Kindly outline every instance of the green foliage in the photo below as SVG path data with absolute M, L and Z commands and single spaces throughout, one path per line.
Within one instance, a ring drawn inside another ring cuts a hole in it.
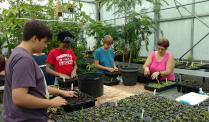
M 166 0 L 117 0 L 94 0 L 102 6 L 100 7 L 105 6 L 107 10 L 111 10 L 113 7 L 115 11 L 114 15 L 118 16 L 116 15 L 121 16 L 121 15 L 125 17 L 125 24 L 121 26 L 117 27 L 114 27 L 118 30 L 115 32 L 117 32 L 116 36 L 118 36 L 117 41 L 113 43 L 115 44 L 116 42 L 116 47 L 123 50 L 124 51 L 119 51 L 121 52 L 129 54 L 129 60 L 130 62 L 132 58 L 136 58 L 140 52 L 141 49 L 144 45 L 148 51 L 149 38 L 148 40 L 148 38 L 152 33 L 153 29 L 155 28 L 152 19 L 145 14 L 143 14 L 147 11 L 143 9 L 139 12 L 136 12 L 135 9 L 137 5 L 142 5 L 144 1 L 154 4 L 158 5 L 156 6 L 158 7 L 154 8 L 155 11 L 159 10 L 160 5 L 165 2 L 166 4 Z
M 89 63 L 86 68 L 87 68 L 87 71 L 90 72 L 96 72 L 96 67 L 94 63 Z
M 170 81 L 166 81 L 168 82 L 158 83 L 150 83 L 149 82 L 148 87 L 157 88 L 157 89 L 169 86 L 176 84 L 177 83 Z
M 155 0 L 94 0 L 99 3 L 100 3 L 101 7 L 102 6 L 108 7 L 105 9 L 108 10 L 108 11 L 112 9 L 112 8 L 116 9 L 116 12 L 114 13 L 124 13 L 128 11 L 134 11 L 134 10 L 137 5 L 141 5 L 144 3 L 142 2 L 148 1 L 146 2 L 153 3 L 153 4 L 157 1 Z M 159 3 L 167 3 L 166 0 L 159 0 L 158 4 Z
M 85 22 L 83 16 L 82 18 L 83 15 L 88 16 L 84 13 L 78 12 L 81 10 L 82 4 L 80 3 L 78 7 L 78 11 L 79 10 L 75 16 L 75 18 L 64 18 L 64 22 L 56 20 L 55 13 L 54 11 L 55 5 L 52 0 L 48 0 L 48 4 L 44 6 L 38 5 L 36 4 L 31 0 L 22 1 L 18 0 L 8 0 L 7 2 L 9 3 L 10 7 L 9 9 L 4 9 L 1 18 L 0 27 L 0 31 L 2 34 L 0 38 L 1 49 L 3 44 L 7 44 L 3 46 L 9 49 L 9 53 L 10 55 L 12 49 L 18 45 L 22 40 L 22 30 L 23 24 L 28 20 L 26 19 L 20 19 L 18 18 L 38 19 L 43 20 L 50 27 L 53 32 L 53 38 L 48 45 L 48 48 L 43 52 L 48 53 L 49 49 L 50 50 L 58 46 L 57 38 L 56 38 L 59 31 L 66 30 L 70 31 L 74 36 L 75 37 L 75 41 L 74 45 L 71 46 L 76 49 L 77 44 L 80 45 L 81 43 L 86 46 L 86 41 L 83 36 L 83 23 Z M 48 20 L 54 20 L 52 21 L 46 21 Z
M 149 38 L 148 40 L 148 38 L 152 33 L 153 23 L 152 19 L 149 17 L 147 15 L 134 12 L 127 17 L 127 24 L 125 26 L 125 30 L 124 34 L 126 37 L 125 44 L 128 44 L 129 48 L 129 52 L 131 53 L 133 58 L 136 58 L 140 52 L 141 49 L 144 45 L 148 51 Z
M 193 58 L 192 56 L 188 56 L 187 60 L 190 64 L 191 62 L 192 64 Z

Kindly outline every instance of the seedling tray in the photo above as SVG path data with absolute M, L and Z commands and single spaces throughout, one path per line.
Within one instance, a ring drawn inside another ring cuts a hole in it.
M 176 83 L 175 82 L 167 81 L 170 83 L 166 86 L 163 86 L 159 88 L 160 87 L 154 87 L 150 85 L 153 84 L 158 84 L 158 83 L 149 83 L 144 85 L 144 89 L 151 91 L 154 91 L 156 88 L 156 92 L 161 92 L 172 88 L 176 87 Z M 165 81 L 163 81 L 163 84 L 165 84 Z M 162 83 L 159 83 L 159 85 L 160 84 Z M 161 82 L 162 82 L 162 81 L 161 80 Z
M 59 87 L 62 88 L 67 89 L 71 88 L 71 84 L 73 84 L 73 86 L 78 86 L 78 78 L 67 79 L 66 78 L 64 82 L 63 78 L 58 78 Z
M 180 92 L 185 93 L 194 92 L 198 93 L 199 89 L 201 86 L 192 86 L 180 83 L 178 83 L 177 87 L 177 91 Z
M 71 97 L 65 98 L 68 102 L 69 103 L 65 106 L 63 106 L 63 107 L 66 112 L 70 112 L 79 110 L 95 106 L 95 103 L 96 99 L 82 92 L 77 92 L 77 96 L 79 97 Z
M 105 85 L 110 86 L 117 85 L 121 82 L 116 78 L 118 77 L 109 77 L 107 76 L 103 78 L 104 84 Z
M 184 69 L 191 70 L 199 70 L 201 68 L 199 67 L 187 67 Z
M 181 64 L 177 64 L 176 63 L 175 68 L 184 69 L 186 67 L 186 63 L 179 63 Z

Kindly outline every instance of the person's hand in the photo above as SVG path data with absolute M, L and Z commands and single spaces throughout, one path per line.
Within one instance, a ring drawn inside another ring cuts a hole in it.
M 159 74 L 159 72 L 154 72 L 151 76 L 152 80 L 157 79 L 155 80 L 159 80 L 156 78 L 158 78 Z
M 50 100 L 50 101 L 51 106 L 49 107 L 59 107 L 65 105 L 67 105 L 67 101 L 61 97 L 57 96 L 59 97 L 56 97 Z
M 144 75 L 146 76 L 150 75 L 150 71 L 149 68 L 146 67 L 144 70 Z
M 114 71 L 118 71 L 118 68 L 116 67 L 114 67 Z
M 71 78 L 72 78 L 76 77 L 76 71 L 73 70 L 71 74 Z
M 68 75 L 59 73 L 59 75 L 57 75 L 61 78 L 70 79 L 70 77 Z
M 107 68 L 108 72 L 114 72 L 116 70 L 113 68 L 108 68 L 108 70 Z
M 74 91 L 70 91 L 62 90 L 61 93 L 62 96 L 65 97 L 77 97 L 76 92 Z

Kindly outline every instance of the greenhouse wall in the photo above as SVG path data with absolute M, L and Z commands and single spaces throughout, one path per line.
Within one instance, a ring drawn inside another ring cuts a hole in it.
M 171 52 L 174 57 L 178 59 L 179 58 L 193 45 L 206 35 L 209 31 L 209 29 L 197 19 L 193 17 L 191 13 L 194 8 L 194 13 L 205 23 L 209 25 L 209 10 L 208 12 L 209 5 L 209 1 L 203 0 L 176 0 L 176 5 L 174 1 L 175 0 L 167 0 L 168 4 L 163 4 L 163 6 L 161 6 L 160 19 L 160 27 L 159 29 L 163 31 L 163 35 L 160 35 L 161 38 L 163 36 L 168 38 L 170 42 L 170 46 L 168 50 Z M 189 56 L 193 56 L 194 59 L 199 60 L 209 60 L 209 56 L 207 56 L 208 52 L 209 39 L 209 35 L 208 37 L 204 38 L 197 46 L 193 48 L 193 52 L 191 51 L 184 56 L 183 59 L 187 59 Z M 124 24 L 124 18 L 118 18 L 113 15 L 114 11 L 114 9 L 110 11 L 106 11 L 104 8 L 101 10 L 102 20 L 103 21 L 117 25 Z M 153 8 L 152 4 L 146 2 L 141 5 L 143 6 L 138 6 L 136 7 L 136 11 L 140 10 L 141 9 L 148 9 L 149 13 L 147 14 L 152 18 L 154 18 Z M 153 33 L 150 37 L 150 43 L 148 53 L 145 48 L 144 46 L 142 50 L 141 51 L 140 56 L 147 56 L 154 48 L 154 35 Z M 180 4 L 181 4 L 186 6 L 181 7 Z M 175 5 L 179 6 L 177 10 Z M 190 4 L 192 5 L 186 5 L 184 4 Z M 192 3 L 193 3 L 196 2 L 195 4 L 191 4 Z M 193 29 L 194 27 L 194 31 L 192 31 Z M 203 3 L 198 3 L 201 2 Z

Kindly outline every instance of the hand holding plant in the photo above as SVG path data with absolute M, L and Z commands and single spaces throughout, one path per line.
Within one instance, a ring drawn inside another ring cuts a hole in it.
M 61 73 L 60 72 L 58 76 L 61 78 L 68 79 L 69 79 L 71 78 L 67 75 Z
M 116 67 L 114 67 L 114 71 L 118 71 L 118 68 Z
M 160 73 L 158 72 L 154 72 L 151 76 L 151 77 L 153 81 L 154 79 L 158 80 L 158 77 Z
M 147 66 L 144 70 L 144 75 L 146 76 L 150 75 L 150 71 L 148 67 Z
M 107 68 L 107 71 L 110 72 L 114 72 L 116 70 L 113 68 Z
M 71 78 L 75 78 L 76 76 L 76 71 L 74 69 L 71 74 Z

